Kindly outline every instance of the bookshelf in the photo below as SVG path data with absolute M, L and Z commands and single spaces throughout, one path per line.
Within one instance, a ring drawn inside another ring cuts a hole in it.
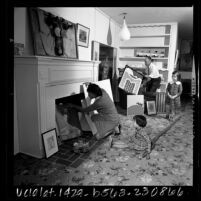
M 171 80 L 171 75 L 174 69 L 175 56 L 177 48 L 177 40 L 178 24 L 175 22 L 171 23 L 139 24 L 133 24 L 128 26 L 131 34 L 131 38 L 127 41 L 121 41 L 119 48 L 119 68 L 124 68 L 126 64 L 132 67 L 144 69 L 145 68 L 144 61 L 145 56 L 150 56 L 154 59 L 154 63 L 158 66 L 162 75 L 164 79 L 161 83 L 166 83 Z

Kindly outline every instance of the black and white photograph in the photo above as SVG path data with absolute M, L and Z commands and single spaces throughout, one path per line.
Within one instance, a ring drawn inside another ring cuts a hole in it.
M 169 189 L 166 194 L 176 187 L 175 196 L 185 187 L 194 188 L 197 181 L 198 161 L 197 147 L 201 144 L 196 133 L 198 114 L 198 103 L 199 93 L 198 54 L 197 43 L 193 30 L 197 30 L 194 20 L 199 15 L 195 15 L 194 5 L 169 7 L 43 7 L 14 7 L 14 44 L 23 44 L 23 54 L 14 53 L 14 88 L 13 97 L 14 103 L 13 164 L 13 186 L 82 186 L 131 187 L 141 188 L 139 195 L 154 193 L 148 189 L 157 186 L 159 197 L 161 187 L 165 186 Z M 110 27 L 111 43 L 107 42 L 108 26 Z M 130 195 L 135 200 L 134 191 L 129 191 Z M 184 191 L 184 196 L 191 196 Z

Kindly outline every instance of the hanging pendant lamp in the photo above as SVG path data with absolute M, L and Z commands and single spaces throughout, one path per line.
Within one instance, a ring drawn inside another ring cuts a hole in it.
M 124 15 L 123 21 L 123 25 L 120 33 L 120 38 L 122 41 L 127 40 L 131 39 L 130 38 L 130 32 L 128 28 L 125 20 L 125 15 L 128 13 L 124 13 L 121 15 Z

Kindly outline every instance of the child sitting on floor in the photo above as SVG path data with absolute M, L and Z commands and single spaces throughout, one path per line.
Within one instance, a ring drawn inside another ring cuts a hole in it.
M 145 116 L 141 115 L 137 115 L 133 117 L 134 123 L 135 131 L 134 135 L 130 136 L 129 142 L 125 142 L 127 143 L 120 141 L 112 142 L 111 146 L 119 148 L 130 148 L 136 150 L 134 151 L 138 151 L 142 152 L 142 155 L 138 156 L 141 158 L 145 156 L 148 160 L 150 158 L 151 146 L 151 140 L 147 133 L 146 134 L 145 128 L 147 124 L 147 121 Z
M 174 71 L 172 74 L 172 80 L 169 84 L 168 82 L 167 90 L 166 107 L 166 118 L 170 119 L 168 120 L 173 120 L 174 115 L 177 114 L 181 106 L 181 103 L 180 98 L 183 88 L 182 89 L 182 84 L 178 79 L 179 74 L 178 71 Z

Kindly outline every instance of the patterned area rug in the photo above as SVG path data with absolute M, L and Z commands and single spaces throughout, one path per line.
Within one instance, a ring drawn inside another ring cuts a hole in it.
M 149 161 L 145 158 L 139 158 L 138 154 L 128 148 L 126 149 L 110 148 L 110 143 L 109 138 L 106 138 L 102 144 L 96 148 L 82 164 L 76 168 L 71 167 L 41 159 L 41 160 L 36 159 L 29 162 L 25 160 L 19 160 L 15 166 L 14 184 L 39 185 L 120 185 L 124 186 L 129 185 L 136 186 L 143 185 L 149 185 L 153 186 L 158 185 L 167 185 L 192 186 L 193 171 L 193 113 L 191 104 L 187 104 L 181 114 L 181 118 L 162 136 L 158 140 L 154 149 L 151 153 Z M 151 138 L 168 126 L 170 122 L 166 119 L 157 115 L 155 116 L 147 116 L 148 125 L 148 129 L 151 130 Z M 132 116 L 127 116 L 120 114 L 122 129 L 122 133 L 117 139 L 126 139 L 128 136 L 133 134 L 133 125 Z

